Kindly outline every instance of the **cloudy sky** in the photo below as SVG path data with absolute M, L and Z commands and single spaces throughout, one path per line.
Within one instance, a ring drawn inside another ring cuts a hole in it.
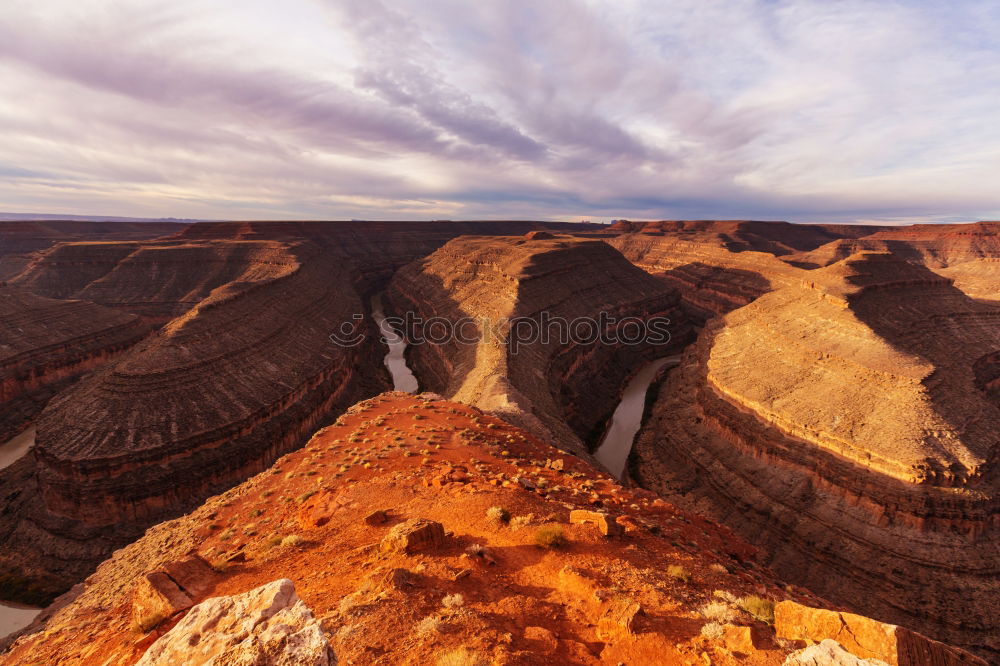
M 454 218 L 746 218 L 803 221 L 953 221 L 1000 217 L 1000 3 L 992 1 L 797 0 L 0 0 L 0 210 L 9 212 L 213 218 Z

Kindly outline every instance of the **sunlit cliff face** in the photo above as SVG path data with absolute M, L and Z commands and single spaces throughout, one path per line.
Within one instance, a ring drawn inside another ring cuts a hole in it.
M 278 7 L 264 0 L 148 1 L 140 7 L 106 0 L 7 1 L 0 10 L 0 195 L 9 211 L 216 218 L 298 218 L 725 217 L 809 220 L 945 221 L 999 216 L 992 176 L 1000 165 L 1000 128 L 993 120 L 1000 97 L 999 8 L 993 3 L 768 2 L 467 2 L 445 0 L 391 2 L 298 0 Z

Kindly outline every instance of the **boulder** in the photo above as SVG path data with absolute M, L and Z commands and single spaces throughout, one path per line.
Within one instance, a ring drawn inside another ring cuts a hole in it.
M 292 580 L 279 579 L 243 594 L 211 598 L 195 606 L 169 631 L 154 642 L 138 662 L 138 666 L 172 666 L 179 663 L 188 666 L 260 665 L 277 666 L 335 666 L 336 658 L 317 620 L 297 595 Z
M 606 513 L 586 510 L 573 510 L 570 515 L 570 523 L 577 524 L 593 523 L 597 525 L 602 534 L 609 537 L 619 535 L 624 531 L 621 525 L 620 525 Z
M 381 542 L 381 551 L 386 552 L 400 552 L 409 554 L 415 552 L 427 550 L 443 545 L 445 538 L 443 525 L 435 521 L 424 519 L 410 519 L 393 527 Z
M 879 659 L 893 666 L 954 666 L 972 664 L 986 666 L 986 662 L 960 649 L 943 644 L 899 626 L 880 622 L 866 617 L 849 613 L 812 608 L 787 600 L 778 603 L 775 607 L 775 631 L 779 638 L 816 642 L 831 639 L 859 657 Z
M 783 663 L 783 666 L 887 666 L 885 662 L 875 659 L 862 659 L 850 653 L 835 641 L 830 639 L 825 639 L 821 643 L 796 651 L 789 655 Z
M 610 604 L 598 622 L 597 632 L 599 640 L 608 641 L 634 635 L 636 627 L 636 618 L 643 613 L 640 604 L 629 599 L 617 599 Z
M 209 563 L 197 554 L 193 554 L 183 559 L 166 563 L 160 569 L 149 572 L 139 577 L 132 594 L 132 616 L 134 624 L 142 630 L 147 631 L 178 612 L 189 608 L 203 595 L 209 591 L 215 582 L 216 574 Z

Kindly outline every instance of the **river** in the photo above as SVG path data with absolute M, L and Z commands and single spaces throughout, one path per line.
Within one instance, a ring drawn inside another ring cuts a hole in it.
M 0 602 L 0 638 L 19 630 L 28 625 L 41 609 L 31 607 Z M 0 469 L 7 467 L 26 454 L 34 443 L 36 429 L 32 426 L 0 446 Z
M 416 393 L 418 389 L 418 381 L 406 362 L 405 355 L 406 341 L 387 323 L 382 304 L 382 294 L 373 297 L 372 304 L 372 315 L 381 332 L 389 350 L 383 361 L 390 372 L 395 390 L 411 393 Z
M 633 442 L 640 427 L 644 410 L 646 393 L 652 380 L 661 367 L 677 365 L 680 361 L 680 355 L 656 359 L 647 363 L 630 379 L 623 392 L 621 400 L 612 417 L 611 423 L 595 453 L 595 457 L 618 479 L 622 477 Z

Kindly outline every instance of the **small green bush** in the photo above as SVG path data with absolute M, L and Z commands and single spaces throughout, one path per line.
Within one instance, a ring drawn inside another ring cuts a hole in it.
M 752 595 L 742 597 L 738 600 L 737 605 L 755 618 L 768 624 L 773 624 L 774 620 L 774 603 L 772 600 Z
M 563 547 L 567 545 L 568 541 L 562 528 L 557 525 L 548 525 L 539 528 L 535 533 L 534 538 L 535 544 L 541 547 L 550 549 Z

